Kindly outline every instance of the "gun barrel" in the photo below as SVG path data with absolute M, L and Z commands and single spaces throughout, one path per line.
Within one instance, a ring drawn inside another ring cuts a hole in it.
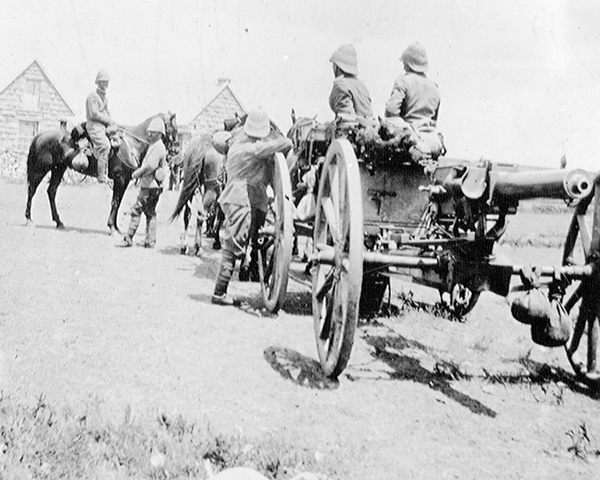
M 567 170 L 543 170 L 519 172 L 497 172 L 493 177 L 494 198 L 506 198 L 514 200 L 519 200 L 537 198 L 549 198 L 580 199 L 589 195 L 593 187 L 593 181 L 589 173 L 581 169 Z

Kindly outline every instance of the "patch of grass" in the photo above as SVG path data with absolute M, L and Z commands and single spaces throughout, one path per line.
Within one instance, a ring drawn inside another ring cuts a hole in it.
M 131 478 L 166 479 L 206 478 L 204 462 L 208 459 L 217 471 L 227 467 L 242 466 L 256 469 L 271 479 L 288 478 L 301 471 L 315 471 L 315 458 L 307 450 L 271 436 L 261 437 L 254 445 L 241 435 L 225 435 L 215 432 L 207 422 L 190 422 L 181 416 L 170 416 L 164 413 L 148 419 L 133 419 L 128 411 L 122 424 L 114 425 L 102 417 L 96 408 L 81 414 L 66 409 L 60 413 L 40 397 L 35 405 L 25 406 L 3 396 L 0 399 L 0 478 L 15 479 L 44 478 L 127 479 Z
M 399 300 L 398 313 L 404 312 L 419 311 L 425 312 L 437 317 L 455 321 L 465 321 L 465 317 L 457 316 L 445 302 L 437 302 L 434 304 L 430 304 L 418 301 L 414 299 L 414 293 L 410 290 L 407 292 L 399 292 L 397 295 L 397 299 Z

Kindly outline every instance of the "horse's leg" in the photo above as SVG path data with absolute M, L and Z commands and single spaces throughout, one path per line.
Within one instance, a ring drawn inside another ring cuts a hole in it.
M 53 167 L 51 171 L 51 176 L 49 186 L 47 190 L 53 221 L 55 222 L 58 229 L 63 229 L 64 225 L 60 219 L 56 206 L 55 200 L 58 187 L 59 186 L 65 171 L 67 167 L 63 164 L 60 164 Z
M 203 204 L 203 196 L 201 192 L 197 191 L 193 198 L 192 207 L 192 213 L 194 217 L 194 255 L 200 257 L 203 255 L 202 240 L 202 231 L 204 223 L 205 217 L 205 212 Z
M 31 217 L 31 207 L 33 198 L 36 192 L 39 185 L 47 173 L 49 169 L 44 169 L 43 171 L 39 172 L 29 175 L 28 188 L 28 196 L 25 214 L 26 221 L 26 225 L 33 225 Z
M 201 212 L 197 209 L 195 209 L 195 228 L 194 243 L 194 247 L 195 255 L 199 257 L 203 255 L 202 240 L 202 232 L 204 221 L 204 217 Z
M 213 239 L 214 237 L 213 250 L 220 250 L 222 246 L 221 247 L 220 231 L 223 224 L 225 218 L 222 210 L 219 204 L 217 202 L 215 217 L 214 234 Z
M 187 252 L 187 235 L 191 211 L 189 202 L 185 204 L 183 211 L 183 224 L 184 222 L 183 230 L 180 236 L 180 254 L 185 255 Z
M 118 227 L 118 212 L 128 185 L 130 180 L 129 176 L 122 176 L 118 174 L 114 175 L 113 192 L 111 203 L 111 209 L 108 217 L 107 224 L 109 231 L 109 235 L 120 234 L 120 230 Z

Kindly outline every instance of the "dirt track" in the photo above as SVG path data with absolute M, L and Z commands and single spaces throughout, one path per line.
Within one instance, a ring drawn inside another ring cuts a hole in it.
M 289 301 L 277 318 L 261 314 L 258 285 L 233 281 L 231 292 L 247 300 L 242 308 L 212 306 L 209 301 L 219 255 L 208 248 L 204 259 L 178 255 L 179 224 L 166 224 L 178 192 L 165 192 L 159 203 L 158 248 L 116 249 L 105 228 L 110 195 L 107 186 L 61 186 L 57 204 L 67 231 L 55 230 L 44 190 L 39 191 L 33 206 L 34 228 L 24 227 L 26 185 L 0 179 L 0 389 L 5 393 L 29 403 L 42 394 L 53 403 L 78 408 L 97 403 L 111 417 L 120 420 L 127 405 L 136 415 L 155 411 L 178 412 L 191 419 L 207 418 L 216 428 L 231 431 L 241 428 L 249 436 L 272 432 L 339 465 L 339 478 L 357 479 L 446 478 L 600 478 L 600 422 L 598 398 L 571 381 L 569 367 L 562 351 L 542 349 L 530 341 L 527 328 L 512 320 L 507 300 L 485 293 L 465 323 L 453 322 L 416 309 L 391 318 L 382 318 L 361 327 L 349 366 L 336 384 L 321 377 L 316 361 L 309 290 L 301 265 L 296 265 L 289 288 Z M 534 385 L 529 382 L 524 360 L 534 365 L 550 364 L 547 381 Z M 395 280 L 395 291 L 414 292 L 416 301 L 436 302 L 436 294 Z M 126 228 L 135 190 L 128 190 L 121 212 L 120 227 Z M 576 458 L 574 444 L 584 449 L 587 461 Z M 452 365 L 460 367 L 455 381 L 448 378 Z M 582 438 L 582 424 L 587 431 L 589 442 Z

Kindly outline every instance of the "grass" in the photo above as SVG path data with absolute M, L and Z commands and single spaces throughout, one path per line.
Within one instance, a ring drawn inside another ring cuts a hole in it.
M 67 409 L 59 412 L 40 397 L 35 405 L 23 405 L 14 401 L 9 397 L 1 396 L 0 401 L 0 479 L 34 479 L 74 478 L 97 479 L 195 479 L 208 478 L 204 462 L 209 461 L 215 472 L 228 467 L 243 466 L 256 469 L 271 479 L 288 478 L 302 471 L 314 471 L 317 463 L 313 454 L 300 447 L 291 445 L 271 435 L 265 435 L 253 443 L 241 435 L 224 435 L 214 431 L 207 422 L 189 422 L 181 416 L 158 415 L 144 419 L 133 419 L 128 410 L 122 423 L 115 425 L 103 418 L 96 408 L 79 414 Z

